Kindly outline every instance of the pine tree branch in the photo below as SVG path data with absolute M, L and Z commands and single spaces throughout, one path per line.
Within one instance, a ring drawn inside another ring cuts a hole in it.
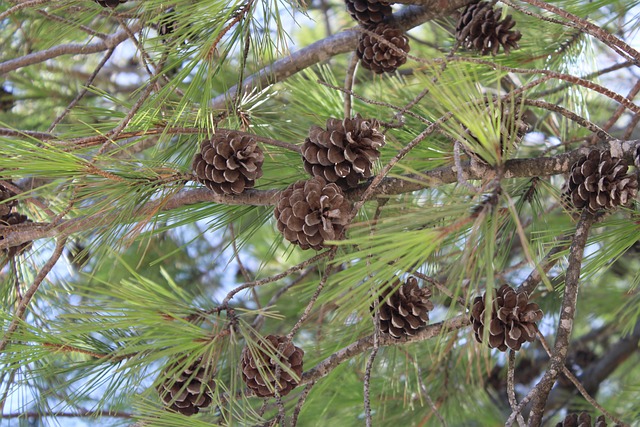
M 328 357 L 309 370 L 303 373 L 301 384 L 307 384 L 322 378 L 327 375 L 340 364 L 348 360 L 373 348 L 374 344 L 374 335 L 371 334 L 347 346 Z M 401 345 L 425 341 L 445 333 L 452 332 L 463 328 L 469 325 L 469 317 L 466 313 L 453 318 L 429 326 L 419 333 L 411 337 L 407 337 L 399 339 L 394 339 L 388 336 L 380 336 L 380 346 L 386 346 Z
M 43 62 L 50 59 L 65 55 L 85 55 L 113 49 L 121 43 L 128 39 L 128 35 L 127 31 L 122 30 L 102 40 L 89 44 L 68 44 L 55 46 L 46 50 L 32 53 L 0 63 L 0 75 L 4 74 L 17 69 Z M 131 26 L 131 31 L 135 32 L 141 29 L 142 25 L 138 23 Z
M 193 204 L 206 202 L 233 205 L 274 206 L 277 201 L 279 190 L 259 190 L 251 189 L 237 195 L 218 195 L 207 189 L 201 188 L 181 191 L 165 201 L 155 201 L 141 207 L 137 213 L 130 218 L 133 221 L 159 209 L 170 210 Z M 349 199 L 362 201 L 364 196 L 371 197 L 381 195 L 395 195 L 457 182 L 457 171 L 455 165 L 436 168 L 419 174 L 410 174 L 403 178 L 374 178 L 347 193 Z M 0 233 L 3 238 L 0 242 L 0 249 L 16 246 L 23 243 L 43 238 L 66 236 L 82 231 L 98 230 L 111 223 L 111 214 L 107 212 L 67 220 L 52 224 L 37 224 L 27 227 L 21 227 L 21 231 L 10 231 L 5 234 Z M 503 179 L 549 176 L 568 172 L 572 164 L 592 149 L 585 147 L 551 157 L 545 157 L 507 160 L 504 165 Z M 614 140 L 603 146 L 611 150 L 612 156 L 623 157 L 632 162 L 635 148 L 640 144 L 639 140 L 625 141 Z M 468 180 L 477 179 L 490 180 L 495 178 L 495 171 L 488 167 L 463 163 L 463 176 Z M 374 181 L 378 184 L 374 191 L 369 189 Z
M 537 426 L 541 425 L 545 407 L 550 391 L 563 368 L 568 351 L 574 321 L 578 292 L 578 287 L 580 279 L 581 264 L 590 228 L 594 220 L 593 215 L 584 209 L 576 230 L 570 249 L 565 280 L 565 289 L 556 334 L 556 339 L 550 364 L 542 379 L 536 384 L 531 394 L 532 408 L 530 412 L 528 422 L 528 426 Z M 510 418 L 518 414 L 519 410 L 515 410 Z
M 281 81 L 309 67 L 327 60 L 334 56 L 352 51 L 356 49 L 359 31 L 355 28 L 351 28 L 328 37 L 296 51 L 285 57 L 272 63 L 256 73 L 246 78 L 242 83 L 243 92 L 248 93 L 255 89 L 263 89 L 273 84 Z M 402 28 L 406 30 L 438 17 L 447 16 L 455 10 L 472 2 L 474 0 L 454 0 L 443 2 L 439 0 L 422 0 L 421 6 L 407 6 L 394 15 L 396 23 Z M 238 85 L 235 85 L 224 93 L 214 98 L 210 104 L 210 108 L 217 110 L 224 110 L 235 97 L 238 91 Z

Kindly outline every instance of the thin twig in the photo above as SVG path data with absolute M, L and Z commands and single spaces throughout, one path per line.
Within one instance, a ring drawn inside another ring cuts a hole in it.
M 308 395 L 315 383 L 314 381 L 308 383 L 300 395 L 297 403 L 294 409 L 290 423 L 290 427 L 296 427 L 298 422 L 299 415 Z
M 54 250 L 50 258 L 40 270 L 32 283 L 25 293 L 18 306 L 14 314 L 13 319 L 5 332 L 0 344 L 0 352 L 3 352 L 11 340 L 13 334 L 17 329 L 19 325 L 23 320 L 29 304 L 45 278 L 57 262 L 62 254 L 66 243 L 66 238 L 60 238 L 57 242 Z
M 90 87 L 93 83 L 98 74 L 112 55 L 114 51 L 114 48 L 110 48 L 105 54 L 100 62 L 96 67 L 84 85 L 83 89 L 78 94 L 70 103 L 65 109 L 52 123 L 49 127 L 47 131 L 49 132 L 53 132 L 55 128 L 85 95 L 89 90 Z
M 517 402 L 515 392 L 514 378 L 515 370 L 515 351 L 511 349 L 509 350 L 508 359 L 507 386 L 507 393 L 510 406 L 513 412 L 517 406 Z M 517 420 L 520 427 L 525 427 L 525 422 L 523 416 L 520 414 L 517 415 Z
M 344 118 L 351 118 L 352 114 L 352 91 L 355 78 L 356 71 L 359 63 L 359 59 L 355 52 L 353 52 L 348 67 L 346 71 L 344 87 Z

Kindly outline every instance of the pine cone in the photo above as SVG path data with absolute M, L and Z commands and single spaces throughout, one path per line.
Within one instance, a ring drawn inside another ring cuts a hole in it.
M 94 0 L 98 3 L 103 7 L 107 7 L 114 8 L 120 4 L 123 3 L 127 2 L 127 0 Z
M 195 157 L 193 163 L 193 168 L 199 181 L 217 194 L 240 194 L 247 188 L 253 187 L 256 180 L 262 176 L 262 166 L 264 158 L 263 152 L 251 136 L 232 131 L 217 133 L 209 140 L 203 142 L 200 151 Z
M 628 166 L 624 159 L 612 157 L 609 150 L 601 152 L 593 149 L 588 155 L 581 158 L 572 166 L 571 172 L 563 190 L 563 200 L 577 209 L 587 209 L 593 213 L 600 209 L 607 209 L 629 204 L 637 195 L 638 185 L 637 177 L 633 174 L 627 174 Z
M 164 380 L 158 385 L 157 390 L 161 399 L 168 408 L 184 415 L 190 415 L 197 414 L 200 409 L 210 406 L 213 400 L 213 394 L 215 389 L 214 370 L 213 366 L 202 362 L 201 358 L 196 359 L 193 363 L 180 372 L 178 371 L 185 364 L 185 359 L 182 358 L 171 364 L 163 372 Z
M 9 215 L 13 207 L 17 206 L 18 202 L 16 199 L 14 199 L 7 201 L 7 200 L 16 195 L 4 186 L 5 185 L 0 184 L 0 219 Z
M 500 19 L 502 14 L 500 10 L 493 8 L 492 4 L 488 2 L 480 2 L 468 5 L 458 20 L 456 28 L 456 39 L 460 42 L 462 46 L 468 49 L 474 49 L 485 55 L 490 54 L 497 55 L 501 45 L 507 55 L 512 48 L 517 50 L 518 42 L 522 36 L 520 32 L 511 30 L 516 23 L 509 14 L 504 20 Z
M 243 349 L 241 359 L 242 378 L 249 388 L 253 390 L 258 397 L 274 397 L 276 388 L 280 396 L 284 396 L 291 392 L 298 384 L 302 375 L 304 351 L 282 336 L 268 335 L 265 340 L 258 343 L 258 350 L 252 351 L 248 346 Z M 280 365 L 279 376 L 276 379 L 277 365 Z
M 592 427 L 591 420 L 591 416 L 587 412 L 583 412 L 579 414 L 574 413 L 568 414 L 563 421 L 556 424 L 556 427 Z M 595 423 L 593 427 L 608 427 L 604 415 L 601 415 L 596 418 Z M 620 426 L 617 423 L 615 426 L 616 427 Z
M 26 215 L 20 214 L 16 212 L 12 212 L 7 215 L 0 217 L 0 240 L 3 240 L 2 233 L 2 228 L 7 227 L 30 223 L 32 222 Z M 30 248 L 32 242 L 25 242 L 15 246 L 13 246 L 3 250 L 10 258 Z
M 400 286 L 400 281 L 396 280 L 393 284 L 387 287 L 379 298 L 379 323 L 380 331 L 389 335 L 396 339 L 413 336 L 422 330 L 427 326 L 429 319 L 429 311 L 433 310 L 433 304 L 429 299 L 431 296 L 431 291 L 427 288 L 419 288 L 416 277 L 409 277 L 406 282 Z M 382 301 L 395 289 L 397 290 L 384 302 Z M 371 309 L 373 312 L 373 305 Z
M 329 182 L 334 182 L 344 189 L 356 187 L 359 181 L 370 177 L 372 162 L 379 158 L 380 154 L 378 149 L 385 145 L 385 137 L 378 129 L 380 123 L 376 120 L 365 120 L 358 114 L 352 119 L 341 120 L 333 118 L 327 120 L 325 130 L 317 126 L 312 127 L 302 147 L 302 152 L 304 167 L 307 172 L 314 176 L 322 176 Z
M 306 181 L 299 181 L 291 185 L 280 193 L 279 199 L 274 210 L 274 215 L 277 221 L 277 227 L 287 240 L 298 245 L 303 249 L 313 249 L 318 250 L 325 247 L 325 240 L 334 240 L 340 238 L 349 219 L 351 207 L 349 202 L 345 198 L 340 188 L 335 183 L 327 183 L 323 177 L 315 177 Z
M 375 73 L 380 74 L 384 72 L 392 73 L 396 71 L 398 67 L 406 62 L 406 55 L 410 50 L 409 41 L 401 29 L 388 24 L 381 24 L 371 29 L 379 38 L 362 31 L 359 37 L 356 53 L 361 60 L 363 67 L 371 70 Z M 387 43 L 380 40 L 381 36 Z
M 355 20 L 360 24 L 366 27 L 373 27 L 383 22 L 384 19 L 392 15 L 392 9 L 389 2 L 377 0 L 345 0 L 347 10 L 353 18 Z
M 536 334 L 535 322 L 541 320 L 544 315 L 536 303 L 529 303 L 528 295 L 524 292 L 517 292 L 508 285 L 504 285 L 496 291 L 496 297 L 490 306 L 492 310 L 489 327 L 489 347 L 505 351 L 509 348 L 515 350 L 519 350 L 525 341 L 533 342 Z M 470 318 L 475 333 L 475 337 L 478 342 L 482 343 L 484 328 L 486 300 L 486 293 L 481 297 L 476 297 L 472 306 Z
M 10 90 L 6 89 L 0 84 L 0 111 L 7 112 L 12 109 L 15 104 L 15 98 Z

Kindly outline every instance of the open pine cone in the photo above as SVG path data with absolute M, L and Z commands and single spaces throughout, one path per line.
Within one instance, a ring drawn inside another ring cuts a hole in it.
M 103 7 L 107 7 L 114 8 L 120 4 L 123 3 L 127 2 L 127 0 L 94 0 L 98 3 Z
M 502 14 L 500 10 L 494 8 L 491 3 L 482 1 L 468 5 L 458 20 L 456 28 L 456 39 L 460 42 L 462 46 L 468 49 L 474 49 L 478 51 L 483 55 L 491 54 L 497 55 L 501 45 L 507 55 L 511 49 L 516 49 L 519 47 L 517 42 L 521 39 L 521 32 L 512 30 L 516 23 L 509 14 L 504 20 L 500 19 Z
M 0 217 L 0 234 L 2 234 L 2 228 L 7 227 L 31 223 L 32 221 L 25 215 L 16 212 L 12 212 L 7 215 Z M 31 246 L 31 242 L 24 242 L 24 243 L 14 246 L 8 248 L 3 250 L 10 258 L 30 248 Z M 4 238 L 0 236 L 0 241 Z
M 563 421 L 556 424 L 556 427 L 592 427 L 592 421 L 590 414 L 583 412 L 578 415 L 577 413 L 571 413 L 567 415 Z M 605 419 L 604 415 L 599 415 L 596 419 L 593 427 L 607 427 L 607 423 Z M 616 427 L 620 426 L 617 423 L 615 426 Z
M 5 185 L 0 184 L 0 217 L 7 217 L 10 213 L 13 207 L 17 206 L 18 201 L 15 199 L 8 201 L 7 200 L 16 195 L 4 186 Z
M 410 51 L 409 40 L 401 29 L 389 24 L 381 24 L 369 29 L 375 33 L 378 37 L 371 35 L 366 32 L 362 32 L 359 37 L 356 53 L 361 60 L 362 66 L 378 74 L 395 72 L 398 68 L 406 62 L 406 54 Z M 380 41 L 380 37 L 386 41 Z
M 248 346 L 243 349 L 241 359 L 242 378 L 249 388 L 254 391 L 257 396 L 264 397 L 274 396 L 276 389 L 281 397 L 291 392 L 298 384 L 302 376 L 304 351 L 282 336 L 268 335 L 264 341 L 260 341 L 254 353 Z M 279 377 L 276 377 L 277 368 L 280 364 Z
M 564 187 L 562 196 L 565 201 L 576 209 L 587 209 L 593 213 L 600 209 L 607 209 L 627 205 L 636 197 L 638 189 L 638 181 L 635 174 L 627 174 L 628 168 L 626 161 L 620 158 L 612 157 L 609 150 L 603 151 L 592 150 L 588 155 L 581 158 L 572 166 L 571 173 Z
M 331 118 L 326 121 L 326 130 L 316 126 L 312 127 L 301 149 L 305 171 L 314 176 L 322 176 L 329 182 L 334 182 L 345 189 L 357 186 L 359 181 L 370 177 L 372 164 L 380 155 L 379 150 L 385 143 L 385 137 L 378 129 L 380 123 L 376 120 L 365 120 L 358 114 L 352 119 L 346 118 L 342 120 Z
M 525 341 L 532 342 L 535 338 L 536 333 L 535 322 L 542 319 L 543 314 L 538 305 L 529 301 L 528 295 L 524 292 L 517 292 L 508 285 L 504 285 L 497 290 L 495 300 L 488 306 L 491 310 L 488 328 L 489 347 L 505 351 L 509 348 L 517 351 Z M 472 306 L 470 318 L 474 330 L 476 341 L 482 343 L 485 326 L 486 293 L 481 297 L 476 297 Z
M 345 0 L 347 10 L 355 21 L 366 27 L 373 27 L 383 22 L 385 18 L 392 15 L 392 9 L 389 2 L 377 0 Z
M 201 358 L 198 358 L 190 365 L 180 372 L 175 371 L 185 363 L 184 358 L 174 362 L 161 374 L 166 378 L 156 387 L 160 397 L 167 408 L 185 415 L 190 415 L 197 414 L 199 410 L 210 406 L 213 400 L 213 394 L 215 389 L 214 370 L 213 366 L 203 363 Z
M 379 313 L 379 323 L 380 331 L 387 334 L 396 339 L 413 336 L 422 330 L 427 326 L 429 319 L 429 311 L 433 310 L 433 304 L 430 300 L 431 292 L 428 288 L 419 288 L 416 277 L 409 277 L 405 283 L 400 286 L 400 281 L 396 280 L 393 284 L 386 288 L 384 292 L 380 295 L 378 307 Z M 386 301 L 382 302 L 395 288 L 396 290 Z
M 274 215 L 277 221 L 277 227 L 287 240 L 298 245 L 303 249 L 323 249 L 325 240 L 334 240 L 340 238 L 349 218 L 351 206 L 339 187 L 333 183 L 327 183 L 323 177 L 315 177 L 309 180 L 296 182 L 280 193 L 279 199 L 274 210 Z
M 199 153 L 194 157 L 193 168 L 198 180 L 217 194 L 240 194 L 247 188 L 251 188 L 255 185 L 255 181 L 262 176 L 262 167 L 264 156 L 256 141 L 251 136 L 237 132 L 218 132 L 209 140 L 203 142 Z

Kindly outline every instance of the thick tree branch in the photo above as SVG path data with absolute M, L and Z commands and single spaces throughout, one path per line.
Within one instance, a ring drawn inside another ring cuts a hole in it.
M 124 30 L 116 33 L 102 40 L 89 44 L 68 44 L 55 46 L 46 50 L 36 52 L 0 63 L 0 75 L 4 74 L 17 69 L 42 62 L 62 55 L 87 54 L 91 54 L 112 49 L 124 41 L 128 38 L 128 33 Z M 131 31 L 136 32 L 142 28 L 142 24 L 135 24 L 131 26 Z
M 537 426 L 541 425 L 548 396 L 558 376 L 563 369 L 568 351 L 575 315 L 578 293 L 578 287 L 580 278 L 581 264 L 591 224 L 595 221 L 593 215 L 585 210 L 582 215 L 577 227 L 570 249 L 566 274 L 564 296 L 560 312 L 554 347 L 549 367 L 535 388 L 532 400 L 532 407 L 529 417 L 528 426 Z
M 355 28 L 351 28 L 328 37 L 290 54 L 290 55 L 274 62 L 256 73 L 246 78 L 242 83 L 242 92 L 248 93 L 255 89 L 262 89 L 270 85 L 283 80 L 311 66 L 328 60 L 334 56 L 352 51 L 356 49 L 359 31 Z M 472 2 L 472 0 L 453 0 L 449 1 L 433 0 L 423 0 L 420 6 L 409 6 L 404 8 L 394 16 L 398 25 L 406 30 L 438 17 L 449 15 L 453 11 Z M 218 110 L 226 109 L 228 104 L 235 98 L 239 87 L 235 85 L 224 93 L 214 98 L 211 102 L 211 108 Z
M 217 195 L 206 188 L 184 190 L 164 201 L 155 201 L 141 207 L 137 214 L 141 217 L 160 210 L 169 210 L 204 202 L 233 205 L 274 206 L 277 200 L 280 190 L 261 190 L 251 189 L 237 195 Z M 40 224 L 18 231 L 6 231 L 0 242 L 0 249 L 11 247 L 26 242 L 44 238 L 68 236 L 79 231 L 98 230 L 111 222 L 111 214 L 107 212 L 72 219 L 53 224 Z M 581 148 L 551 157 L 520 159 L 505 161 L 503 179 L 549 176 L 568 172 L 570 168 L 582 155 L 586 155 L 592 148 Z M 400 194 L 457 182 L 457 173 L 455 165 L 449 165 L 416 174 L 407 175 L 405 179 L 395 178 L 383 178 L 371 196 Z M 632 161 L 633 154 L 640 141 L 622 141 L 616 140 L 604 145 L 610 149 L 613 156 L 627 158 Z M 472 165 L 468 163 L 462 163 L 464 170 L 462 174 L 467 180 L 479 179 L 490 180 L 495 178 L 495 171 L 487 166 Z M 366 183 L 347 193 L 352 200 L 361 200 L 373 180 Z M 132 222 L 137 219 L 132 215 Z

